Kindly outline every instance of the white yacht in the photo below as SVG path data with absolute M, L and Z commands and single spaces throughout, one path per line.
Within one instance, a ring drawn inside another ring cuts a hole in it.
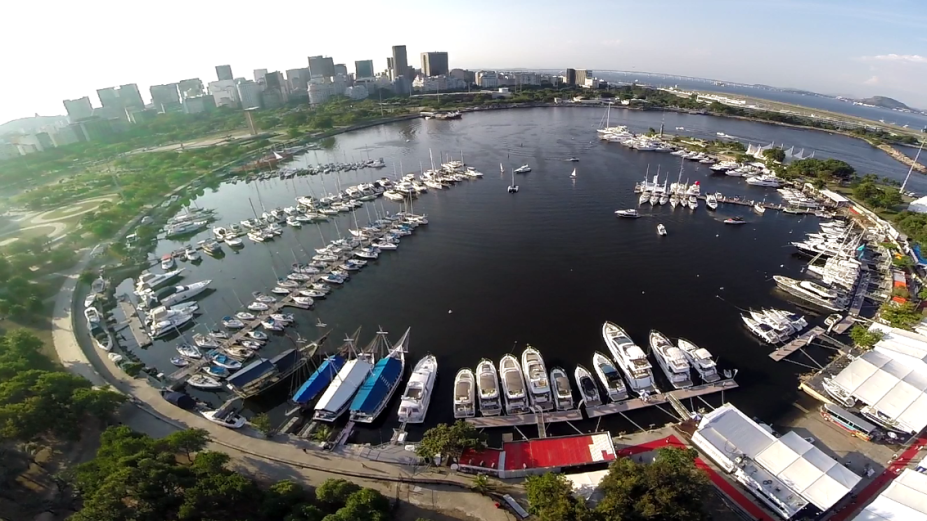
M 667 235 L 667 231 L 665 227 L 665 226 L 661 223 L 657 225 L 657 229 L 658 235 L 662 236 L 666 236 Z
M 556 410 L 561 411 L 571 410 L 575 407 L 572 389 L 569 379 L 565 370 L 559 367 L 553 367 L 550 372 L 550 381 L 553 387 Z
M 712 383 L 720 379 L 717 369 L 716 363 L 712 358 L 711 354 L 705 349 L 699 347 L 686 339 L 680 338 L 676 344 L 705 383 Z
M 604 322 L 602 331 L 603 337 L 618 367 L 625 375 L 631 390 L 638 393 L 654 394 L 659 392 L 654 380 L 652 372 L 652 367 L 643 350 L 633 342 L 624 330 L 612 322 Z
M 527 173 L 531 172 L 531 168 L 528 164 L 524 164 L 514 170 L 514 173 L 519 174 Z
M 185 250 L 184 255 L 185 259 L 191 262 L 195 262 L 200 260 L 200 256 L 199 252 L 196 248 L 191 245 L 188 245 Z
M 586 407 L 602 405 L 602 401 L 596 384 L 590 372 L 581 365 L 578 364 L 574 372 L 574 376 L 577 385 L 581 392 L 582 400 Z
M 689 388 L 693 385 L 691 378 L 690 366 L 683 352 L 672 344 L 664 335 L 655 330 L 651 330 L 649 336 L 649 342 L 658 363 L 674 388 L 679 389 Z
M 628 395 L 626 386 L 613 362 L 608 359 L 604 354 L 596 351 L 593 357 L 593 363 L 594 369 L 601 382 L 605 388 L 608 396 L 611 401 L 615 402 L 628 399 Z
M 180 327 L 185 325 L 193 319 L 194 314 L 180 313 L 164 319 L 153 322 L 150 327 L 150 333 L 151 337 L 156 339 L 160 337 L 176 331 Z
M 639 205 L 642 205 L 649 202 L 651 198 L 651 192 L 647 191 L 642 191 L 640 196 L 639 197 Z
M 640 217 L 640 215 L 636 209 L 627 209 L 623 210 L 616 210 L 615 213 L 617 217 L 624 218 L 633 218 L 635 219 Z
M 545 411 L 553 410 L 555 406 L 552 395 L 550 383 L 545 365 L 543 359 L 537 349 L 529 346 L 523 351 L 521 358 L 522 367 L 528 386 L 530 405 L 538 407 Z
M 717 197 L 713 194 L 708 194 L 706 197 L 706 205 L 707 209 L 712 210 L 716 210 L 718 206 Z
M 181 267 L 164 273 L 153 273 L 146 271 L 141 274 L 136 284 L 136 292 L 138 293 L 146 289 L 156 289 L 166 284 L 172 280 L 180 276 L 185 269 Z
M 407 383 L 406 389 L 401 399 L 398 414 L 399 420 L 404 423 L 416 424 L 424 421 L 430 402 L 437 371 L 437 361 L 433 355 L 427 355 L 417 362 Z
M 699 204 L 698 201 L 697 196 L 693 194 L 689 194 L 687 200 L 688 207 L 693 210 L 697 209 Z
M 91 306 L 92 307 L 87 307 L 84 311 L 85 317 L 90 328 L 98 326 L 102 321 L 102 316 L 100 312 L 95 307 Z
M 787 277 L 776 274 L 773 278 L 780 289 L 809 302 L 823 308 L 834 311 L 843 311 L 847 306 L 847 302 L 845 297 L 836 291 L 807 280 L 800 281 Z
M 780 180 L 774 175 L 760 175 L 746 178 L 746 183 L 754 186 L 771 187 L 777 188 L 781 186 Z
M 749 310 L 748 314 L 755 321 L 762 324 L 765 324 L 773 329 L 779 337 L 779 340 L 783 342 L 787 340 L 793 335 L 795 331 L 790 322 L 773 315 L 769 315 L 762 311 Z
M 465 368 L 459 371 L 455 377 L 454 390 L 454 418 L 467 418 L 475 416 L 475 380 L 473 371 Z
M 476 367 L 477 387 L 479 394 L 479 408 L 482 416 L 496 416 L 502 414 L 502 406 L 500 397 L 498 375 L 494 363 L 490 360 L 483 358 Z
M 195 374 L 189 378 L 186 382 L 190 386 L 201 389 L 218 389 L 222 388 L 222 384 L 216 379 L 210 376 L 203 374 Z
M 510 354 L 506 354 L 500 361 L 499 370 L 503 391 L 504 402 L 507 414 L 522 414 L 529 411 L 529 405 L 522 371 L 516 358 Z
M 769 315 L 775 316 L 788 321 L 796 331 L 800 331 L 804 329 L 808 326 L 808 322 L 803 316 L 781 309 L 764 309 L 764 312 Z
M 756 321 L 745 315 L 741 315 L 743 321 L 748 329 L 755 335 L 764 341 L 771 344 L 775 344 L 779 342 L 779 335 L 770 326 Z
M 175 304 L 191 299 L 205 291 L 211 283 L 211 279 L 206 280 L 186 285 L 175 286 L 175 292 L 159 300 L 162 305 L 170 307 Z
M 674 192 L 670 195 L 669 201 L 670 205 L 674 210 L 679 203 L 679 199 L 678 195 Z
M 757 202 L 753 206 L 754 211 L 759 214 L 761 214 L 761 215 L 765 213 L 766 209 L 761 203 Z

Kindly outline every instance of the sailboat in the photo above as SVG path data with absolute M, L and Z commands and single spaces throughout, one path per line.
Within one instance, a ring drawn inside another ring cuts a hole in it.
M 570 176 L 571 179 L 575 179 L 577 176 L 576 168 L 574 168 Z
M 510 186 L 508 188 L 508 192 L 511 193 L 517 193 L 519 190 L 519 186 L 515 184 L 515 180 L 514 169 L 512 172 L 512 182 Z M 503 169 L 501 162 L 500 164 L 500 168 L 502 168 L 504 174 L 504 167 Z
M 410 328 L 408 328 L 398 342 L 390 349 L 386 338 L 386 332 L 378 331 L 377 336 L 366 351 L 371 354 L 378 350 L 382 351 L 388 349 L 388 353 L 377 361 L 367 378 L 361 386 L 350 407 L 350 420 L 361 423 L 372 423 L 385 408 L 401 382 L 405 364 L 405 354 L 408 349 Z

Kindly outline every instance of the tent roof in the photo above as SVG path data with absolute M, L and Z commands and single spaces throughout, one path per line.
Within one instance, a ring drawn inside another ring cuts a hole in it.
M 855 517 L 852 521 L 927 521 L 927 476 L 906 468 L 897 479 L 892 481 L 890 485 Z

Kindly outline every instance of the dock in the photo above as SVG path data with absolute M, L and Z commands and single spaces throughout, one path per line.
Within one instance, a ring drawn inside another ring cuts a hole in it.
M 590 407 L 586 406 L 586 413 L 590 419 L 613 414 L 644 408 L 651 406 L 670 402 L 671 398 L 679 401 L 700 396 L 737 388 L 738 384 L 732 379 L 728 379 L 712 383 L 674 391 L 649 396 L 647 400 L 637 398 Z
M 467 418 L 466 421 L 478 429 L 486 428 L 509 427 L 528 425 L 538 425 L 539 415 L 534 413 L 529 414 L 507 415 Z M 540 419 L 547 423 L 554 423 L 583 420 L 582 412 L 578 409 L 573 410 L 549 412 L 542 414 Z
M 138 347 L 146 347 L 152 344 L 152 340 L 139 317 L 137 310 L 129 300 L 127 296 L 117 299 L 118 305 L 126 318 L 126 323 Z
M 818 336 L 826 332 L 821 326 L 816 326 L 809 330 L 772 352 L 769 356 L 776 362 L 780 361 L 809 344 Z

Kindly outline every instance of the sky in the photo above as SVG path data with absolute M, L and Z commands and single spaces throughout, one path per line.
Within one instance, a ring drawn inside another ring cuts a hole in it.
M 374 59 L 375 70 L 383 70 L 392 45 L 406 44 L 410 64 L 418 65 L 421 51 L 448 51 L 450 68 L 499 68 L 620 70 L 663 73 L 804 89 L 828 94 L 861 97 L 884 94 L 918 108 L 927 108 L 927 15 L 920 0 L 863 0 L 658 0 L 650 2 L 615 0 L 510 0 L 426 1 L 416 0 L 328 2 L 299 0 L 212 2 L 165 0 L 154 2 L 48 0 L 44 2 L 7 2 L 0 17 L 0 69 L 6 73 L 0 84 L 0 122 L 26 116 L 65 114 L 61 100 L 88 96 L 97 107 L 96 89 L 136 82 L 148 102 L 148 86 L 199 76 L 205 84 L 216 79 L 215 65 L 230 64 L 236 77 L 252 78 L 253 69 L 281 70 L 306 67 L 308 55 L 329 55 L 353 72 L 355 60 Z

